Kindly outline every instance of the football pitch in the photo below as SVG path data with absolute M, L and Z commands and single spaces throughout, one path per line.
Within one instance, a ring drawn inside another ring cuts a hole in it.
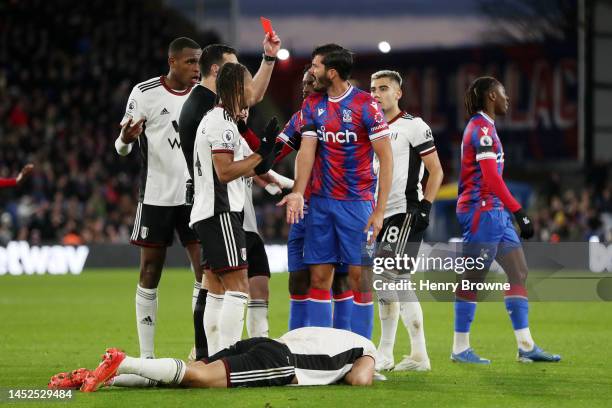
M 423 302 L 426 338 L 433 371 L 425 373 L 387 373 L 388 381 L 375 383 L 372 387 L 329 386 L 319 387 L 285 387 L 250 389 L 177 389 L 161 388 L 139 389 L 110 388 L 89 395 L 76 392 L 73 401 L 55 402 L 50 406 L 113 406 L 136 407 L 146 406 L 235 407 L 393 407 L 397 406 L 416 407 L 608 407 L 612 405 L 612 330 L 611 305 L 603 302 L 531 303 L 530 321 L 536 343 L 548 350 L 562 355 L 563 361 L 556 364 L 520 364 L 516 362 L 516 344 L 503 302 L 482 303 L 478 307 L 472 331 L 472 345 L 479 354 L 493 360 L 492 366 L 466 366 L 452 363 L 449 359 L 453 327 L 453 303 Z M 137 269 L 133 270 L 86 270 L 80 276 L 1 276 L 0 281 L 0 388 L 45 388 L 52 374 L 80 367 L 95 368 L 107 346 L 122 347 L 129 355 L 139 355 L 135 323 L 134 303 Z M 192 273 L 185 270 L 171 269 L 165 271 L 160 285 L 156 356 L 186 359 L 193 342 L 191 311 Z M 271 279 L 270 320 L 270 337 L 277 337 L 286 331 L 288 313 L 287 274 L 274 274 Z M 399 322 L 395 359 L 397 363 L 409 348 L 406 331 Z M 377 321 L 373 338 L 377 344 L 379 327 Z M 47 403 L 20 403 L 15 406 L 43 405 Z

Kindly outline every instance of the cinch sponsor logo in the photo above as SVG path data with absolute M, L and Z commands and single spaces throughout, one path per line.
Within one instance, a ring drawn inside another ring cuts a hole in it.
M 317 130 L 318 139 L 323 142 L 329 142 L 345 144 L 348 143 L 357 142 L 357 134 L 349 130 L 339 132 L 335 133 L 330 131 L 326 133 L 324 125 Z
M 14 241 L 9 243 L 6 248 L 0 246 L 0 275 L 42 275 L 46 274 L 57 275 L 71 274 L 76 275 L 81 274 L 90 250 L 86 245 L 77 247 L 56 245 L 50 246 L 31 246 L 25 241 Z

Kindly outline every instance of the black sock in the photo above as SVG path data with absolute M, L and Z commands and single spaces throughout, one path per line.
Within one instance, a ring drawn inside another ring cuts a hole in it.
M 203 288 L 199 290 L 193 314 L 193 318 L 195 337 L 196 357 L 196 361 L 208 357 L 208 351 L 206 334 L 205 333 L 203 320 L 208 290 Z

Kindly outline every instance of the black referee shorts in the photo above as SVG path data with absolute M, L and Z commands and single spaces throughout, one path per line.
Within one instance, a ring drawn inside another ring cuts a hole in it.
M 245 230 L 247 250 L 248 272 L 248 279 L 257 276 L 263 276 L 270 277 L 270 271 L 268 259 L 263 240 L 257 233 Z
M 225 212 L 195 223 L 193 226 L 200 239 L 202 251 L 202 261 L 205 267 L 215 273 L 221 273 L 229 271 L 244 269 L 248 269 L 246 239 L 244 230 L 242 226 L 243 222 L 243 218 L 242 213 L 236 212 Z
M 294 356 L 286 345 L 274 340 L 266 338 L 251 338 L 238 342 L 229 348 L 221 351 L 203 361 L 208 364 L 218 360 L 223 361 L 226 369 L 228 387 L 258 387 L 281 386 L 290 384 L 295 377 Z

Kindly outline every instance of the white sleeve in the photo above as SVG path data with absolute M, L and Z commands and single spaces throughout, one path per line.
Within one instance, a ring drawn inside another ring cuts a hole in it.
M 292 189 L 294 185 L 294 180 L 291 179 L 281 175 L 272 170 L 268 170 L 268 174 L 272 175 L 280 184 L 281 187 L 287 189 Z
M 417 128 L 416 132 L 412 133 L 410 143 L 417 151 L 421 156 L 425 156 L 436 151 L 432 132 L 429 126 L 420 118 L 415 118 L 416 124 L 415 122 Z
M 118 154 L 122 156 L 126 156 L 127 155 L 131 152 L 132 148 L 132 144 L 126 144 L 121 140 L 121 136 L 118 136 L 115 142 L 115 148 Z
M 233 153 L 236 147 L 239 143 L 239 139 L 241 136 L 235 124 L 226 120 L 213 123 L 209 123 L 210 128 L 208 131 L 208 141 L 210 144 L 212 153 Z
M 369 356 L 376 360 L 377 350 L 376 346 L 369 340 L 363 337 L 361 346 L 363 347 L 363 356 Z
M 144 96 L 142 92 L 136 85 L 132 90 L 128 99 L 126 106 L 126 110 L 124 115 L 121 121 L 122 126 L 127 120 L 132 119 L 132 122 L 136 122 L 142 119 L 147 119 L 145 103 L 144 102 Z
M 121 127 L 130 119 L 132 119 L 132 123 L 136 122 L 144 118 L 146 121 L 146 115 L 144 111 L 143 95 L 136 85 L 131 92 L 126 105 L 126 111 L 120 123 Z M 119 135 L 115 142 L 115 148 L 118 154 L 122 156 L 126 156 L 131 152 L 132 148 L 131 144 L 126 144 L 121 140 L 121 136 Z
M 245 158 L 249 156 L 254 153 L 253 152 L 251 148 L 250 148 L 246 139 L 242 138 L 242 140 L 243 154 Z M 241 135 L 240 137 L 242 137 Z

